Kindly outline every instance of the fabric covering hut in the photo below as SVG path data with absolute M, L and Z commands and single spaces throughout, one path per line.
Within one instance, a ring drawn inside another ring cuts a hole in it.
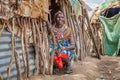
M 66 20 L 66 23 L 72 28 L 72 32 L 74 37 L 76 46 L 75 55 L 75 59 L 83 60 L 85 57 L 90 55 L 91 43 L 91 36 L 90 32 L 91 29 L 89 25 L 89 20 L 84 2 L 81 0 L 1 0 L 0 5 L 0 32 L 1 36 L 0 45 L 0 78 L 4 80 L 8 79 L 17 80 L 15 79 L 21 80 L 22 78 L 25 79 L 32 75 L 47 74 L 52 74 L 53 66 L 53 53 L 51 57 L 49 54 L 49 49 L 48 32 L 46 23 L 50 22 L 52 25 L 53 19 L 52 15 L 53 16 L 56 10 L 58 9 L 64 12 Z M 54 54 L 54 50 L 53 48 L 53 52 Z
M 91 18 L 91 22 L 90 22 L 92 26 L 92 29 L 96 37 L 96 41 L 98 45 L 97 47 L 98 47 L 100 52 L 104 55 L 113 56 L 117 56 L 119 53 L 119 48 L 120 50 L 119 45 L 120 47 L 119 43 L 120 33 L 119 23 L 120 13 L 119 15 L 120 9 L 120 1 L 118 0 L 107 0 L 98 7 L 96 7 L 96 9 L 93 14 Z

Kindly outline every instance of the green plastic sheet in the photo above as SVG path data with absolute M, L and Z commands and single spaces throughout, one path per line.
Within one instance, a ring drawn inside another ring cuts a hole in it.
M 99 18 L 103 25 L 104 33 L 104 54 L 110 56 L 117 56 L 118 52 L 120 48 L 120 13 L 110 18 L 108 18 L 101 16 Z
M 78 0 L 70 0 L 71 6 L 74 7 L 72 8 L 76 10 L 75 11 L 76 15 L 78 15 L 79 11 L 79 5 L 80 7 L 79 2 Z

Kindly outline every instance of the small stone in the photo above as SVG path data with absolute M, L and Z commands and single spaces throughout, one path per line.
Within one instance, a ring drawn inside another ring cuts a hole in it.
M 107 79 L 101 78 L 96 78 L 96 80 L 105 80 Z

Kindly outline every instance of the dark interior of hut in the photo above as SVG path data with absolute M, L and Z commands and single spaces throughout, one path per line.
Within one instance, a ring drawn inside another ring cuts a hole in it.
M 114 8 L 110 8 L 104 11 L 103 11 L 102 15 L 108 18 L 112 17 L 120 12 L 120 7 L 116 7 Z
M 58 1 L 57 3 L 56 0 L 50 0 L 49 11 L 50 9 L 49 21 L 52 23 L 50 24 L 54 24 L 54 15 L 57 11 L 61 10 L 61 8 Z

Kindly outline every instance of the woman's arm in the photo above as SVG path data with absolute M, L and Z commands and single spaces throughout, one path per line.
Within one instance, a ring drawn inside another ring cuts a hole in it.
M 71 44 L 67 47 L 61 47 L 62 50 L 74 50 L 75 49 L 75 45 L 74 40 L 72 34 L 69 39 L 70 43 Z
M 67 47 L 62 47 L 62 50 L 74 50 L 75 48 L 75 44 L 73 44 Z

